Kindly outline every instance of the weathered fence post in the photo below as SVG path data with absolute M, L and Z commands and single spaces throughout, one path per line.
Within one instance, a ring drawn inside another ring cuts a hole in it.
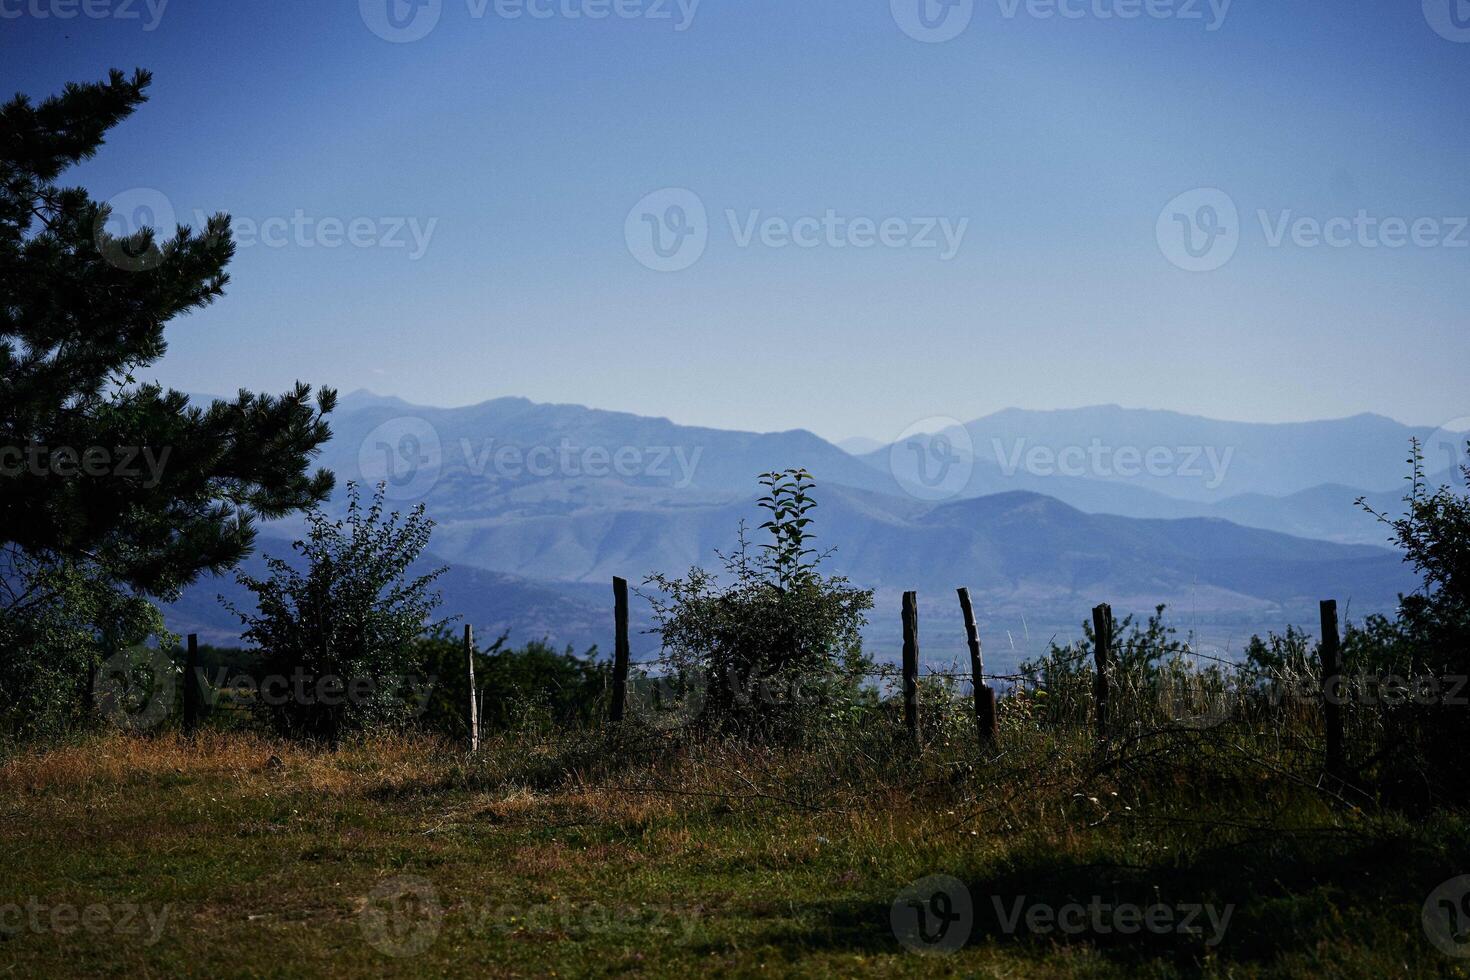
M 1094 692 L 1097 736 L 1100 742 L 1107 742 L 1110 704 L 1110 676 L 1112 672 L 1113 646 L 1113 618 L 1110 605 L 1101 603 L 1093 609 L 1094 645 L 1096 671 Z
M 463 643 L 467 659 L 467 677 L 468 681 L 467 716 L 470 751 L 473 753 L 478 751 L 480 742 L 479 705 L 474 665 L 475 649 L 471 624 L 464 624 Z
M 1339 634 L 1337 604 L 1335 600 L 1323 600 L 1320 604 L 1322 638 L 1320 647 L 1321 677 L 1326 744 L 1326 771 L 1337 778 L 1343 778 L 1346 773 L 1344 742 L 1342 658 Z
M 965 625 L 972 669 L 975 711 L 978 741 L 983 749 L 995 745 L 998 735 L 995 692 L 984 681 L 982 646 L 968 588 L 962 587 L 957 589 Z
M 919 646 L 918 629 L 917 593 L 913 591 L 903 593 L 902 613 L 903 631 L 903 654 L 902 679 L 905 725 L 909 739 L 917 749 L 920 743 L 918 703 Z
M 615 642 L 610 714 L 611 722 L 621 722 L 625 716 L 626 692 L 630 654 L 628 631 L 628 591 L 626 579 L 614 576 L 613 585 L 615 601 Z
M 188 634 L 186 642 L 186 654 L 184 666 L 183 689 L 183 728 L 186 734 L 192 734 L 197 729 L 201 714 L 201 692 L 199 686 L 201 678 L 197 634 Z

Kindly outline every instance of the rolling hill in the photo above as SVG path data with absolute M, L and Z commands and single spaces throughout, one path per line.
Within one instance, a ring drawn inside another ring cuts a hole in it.
M 451 568 L 442 581 L 447 613 L 465 616 L 482 636 L 510 629 L 516 641 L 545 635 L 560 643 L 608 646 L 609 579 L 616 574 L 637 582 L 652 571 L 677 574 L 692 565 L 716 566 L 715 549 L 729 549 L 742 518 L 758 526 L 755 474 L 770 469 L 804 464 L 818 477 L 818 545 L 835 548 L 827 567 L 878 593 L 870 640 L 885 655 L 898 647 L 897 596 L 904 589 L 919 589 L 930 652 L 962 649 L 952 589 L 967 584 L 976 596 L 987 630 L 1008 634 L 1000 662 L 1024 655 L 1049 634 L 1070 635 L 1093 603 L 1110 600 L 1120 612 L 1168 603 L 1186 627 L 1243 640 L 1250 631 L 1311 622 L 1316 599 L 1334 595 L 1357 615 L 1391 608 L 1397 594 L 1416 585 L 1397 554 L 1383 548 L 1310 539 L 1220 519 L 1223 513 L 1333 533 L 1332 507 L 1354 515 L 1349 487 L 1312 487 L 1282 498 L 1253 492 L 1212 502 L 1186 500 L 1125 483 L 1081 478 L 1043 482 L 1051 496 L 1002 484 L 1000 492 L 930 502 L 900 491 L 891 474 L 802 430 L 764 434 L 687 427 L 665 420 L 508 398 L 462 409 L 431 409 L 359 392 L 343 399 L 323 461 L 344 479 L 387 479 L 395 507 L 423 502 L 437 525 L 430 549 Z M 219 581 L 191 589 L 169 612 L 173 628 L 225 640 L 238 625 L 213 601 Z M 1095 513 L 1064 500 L 1074 487 L 1114 499 L 1115 513 Z M 278 554 L 299 525 L 289 520 L 267 527 L 264 549 Z M 647 607 L 635 602 L 635 615 L 646 626 Z

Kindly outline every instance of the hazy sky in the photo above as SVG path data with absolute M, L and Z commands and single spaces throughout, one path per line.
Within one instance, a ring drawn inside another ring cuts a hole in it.
M 1112 402 L 1250 420 L 1287 420 L 1375 411 L 1424 425 L 1470 415 L 1470 228 L 1470 4 L 1460 0 L 1330 3 L 1313 0 L 974 0 L 702 0 L 355 0 L 148 4 L 141 0 L 0 0 L 0 88 L 41 96 L 114 67 L 153 69 L 152 98 L 74 178 L 133 218 L 230 211 L 242 238 L 226 298 L 173 327 L 158 378 L 186 390 L 283 389 L 297 379 L 450 406 L 507 394 L 620 409 L 716 426 L 892 437 L 920 418 Z

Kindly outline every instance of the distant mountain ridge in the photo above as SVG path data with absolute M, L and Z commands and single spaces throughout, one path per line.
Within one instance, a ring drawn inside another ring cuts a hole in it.
M 1366 413 L 1343 419 L 1293 423 L 1222 422 L 1173 412 L 1101 407 L 1043 412 L 1008 409 L 962 426 L 972 454 L 964 463 L 968 478 L 941 500 L 1021 490 L 1049 495 L 1087 512 L 1136 517 L 1220 517 L 1253 527 L 1347 543 L 1384 544 L 1386 529 L 1353 503 L 1361 495 L 1378 510 L 1397 511 L 1405 486 L 1409 438 L 1438 440 L 1426 456 L 1432 476 L 1449 481 L 1455 456 L 1443 432 Z M 908 448 L 890 446 L 856 457 L 802 429 L 760 434 L 680 425 L 671 421 L 569 405 L 543 405 L 519 398 L 502 398 L 456 410 L 418 407 L 360 390 L 344 397 L 333 423 L 337 433 L 325 461 L 336 471 L 386 474 L 384 468 L 362 470 L 357 452 L 374 427 L 395 418 L 420 418 L 433 427 L 440 447 L 440 478 L 460 489 L 437 502 L 457 508 L 466 500 L 465 482 L 494 481 L 496 488 L 538 481 L 536 475 L 497 466 L 493 453 L 508 446 L 557 448 L 563 438 L 580 448 L 630 449 L 644 465 L 625 484 L 701 492 L 728 499 L 745 493 L 756 473 L 802 459 L 820 480 L 891 495 L 936 499 L 914 489 Z M 1148 473 L 1150 451 L 1159 475 Z M 576 478 L 558 466 L 553 476 Z
M 1362 414 L 1343 419 L 1285 423 L 1225 422 L 1165 411 L 1127 409 L 1109 406 L 1039 412 L 1010 409 L 941 431 L 952 468 L 963 469 L 963 485 L 953 489 L 956 496 L 973 496 L 1015 489 L 1046 493 L 1086 511 L 1140 517 L 1218 516 L 1257 527 L 1351 543 L 1383 543 L 1384 528 L 1353 503 L 1361 495 L 1378 510 L 1397 511 L 1406 483 L 1410 438 L 1425 443 L 1425 460 L 1432 482 L 1461 482 L 1458 465 L 1465 461 L 1465 434 L 1421 426 L 1408 426 L 1380 415 Z M 934 447 L 935 441 L 914 437 L 862 457 L 875 469 L 897 474 L 894 483 L 913 485 L 918 474 L 908 462 L 909 454 Z
M 322 460 L 336 471 L 390 477 L 409 468 L 395 437 L 412 436 L 419 444 L 419 465 L 451 480 L 466 475 L 502 486 L 581 476 L 594 467 L 631 485 L 724 493 L 750 485 L 757 472 L 787 465 L 786 460 L 801 459 L 825 480 L 877 491 L 891 485 L 884 475 L 805 429 L 760 433 L 677 425 L 670 420 L 561 404 L 540 404 L 521 398 L 500 398 L 464 408 L 445 409 L 368 401 L 361 392 L 347 396 L 331 420 L 335 436 Z
M 988 620 L 1017 630 L 1071 627 L 1099 600 L 1141 612 L 1162 601 L 1189 613 L 1191 624 L 1239 632 L 1310 621 L 1316 599 L 1337 596 L 1358 613 L 1387 610 L 1415 581 L 1396 553 L 1383 548 L 1294 537 L 1221 519 L 1311 527 L 1320 537 L 1340 536 L 1349 519 L 1361 519 L 1378 543 L 1384 530 L 1352 507 L 1353 488 L 1314 486 L 1283 498 L 1251 492 L 1213 501 L 1188 500 L 1125 482 L 1023 472 L 999 477 L 976 461 L 977 479 L 945 499 L 923 499 L 881 462 L 883 453 L 856 458 L 805 430 L 762 434 L 683 426 L 664 419 L 507 397 L 460 409 L 423 408 L 362 391 L 345 395 L 332 419 L 334 435 L 321 460 L 345 480 L 385 481 L 395 507 L 423 503 L 436 523 L 431 550 L 452 566 L 445 594 L 479 631 L 509 628 L 519 640 L 548 634 L 556 642 L 606 642 L 607 583 L 614 574 L 637 582 L 652 572 L 676 574 L 695 564 L 717 566 L 714 550 L 731 547 L 739 521 L 759 524 L 757 473 L 805 465 L 818 479 L 817 545 L 837 547 L 828 567 L 879 593 L 871 640 L 886 651 L 897 640 L 896 621 L 886 613 L 903 589 L 921 589 L 929 635 L 959 643 L 952 589 L 969 585 Z M 230 630 L 195 590 L 172 612 L 210 630 Z M 1079 433 L 1076 418 L 1018 437 L 1053 440 Z M 1023 432 L 1014 413 L 1004 427 L 976 425 L 976 432 Z M 266 529 L 275 537 L 295 533 L 300 521 L 285 521 Z M 1136 425 L 1120 431 L 1137 440 L 1155 436 Z M 1160 433 L 1183 439 L 1202 430 L 1175 428 Z M 1272 471 L 1261 463 L 1245 473 Z
M 951 428 L 966 444 L 955 446 L 1005 477 L 1020 475 L 1074 476 L 1140 486 L 1187 500 L 1220 500 L 1243 492 L 1280 496 L 1335 482 L 1373 492 L 1394 489 L 1402 483 L 1410 437 L 1427 440 L 1439 429 L 1406 425 L 1383 416 L 1366 413 L 1342 419 L 1280 423 L 1228 422 L 1166 411 L 1130 409 L 1109 405 L 1077 409 L 1042 411 L 1009 409 Z M 1451 468 L 1443 446 L 1436 446 L 1428 461 L 1431 473 L 1440 474 Z M 887 447 L 867 455 L 872 463 L 886 467 Z M 1069 450 L 1070 470 L 1056 457 Z M 1463 460 L 1463 437 L 1454 446 Z M 1046 450 L 1035 461 L 1027 454 Z M 1148 454 L 1158 452 L 1151 465 Z

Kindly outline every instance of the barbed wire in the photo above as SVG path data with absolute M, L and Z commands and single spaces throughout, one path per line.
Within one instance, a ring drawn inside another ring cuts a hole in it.
M 1069 665 L 1088 659 L 1090 654 L 1080 651 L 1069 656 L 1049 659 L 1038 663 L 1033 673 L 1017 672 L 1006 674 L 982 672 L 980 676 L 984 679 L 1006 680 L 1027 678 L 1046 670 Z M 902 665 L 884 663 L 871 668 L 856 670 L 840 670 L 836 672 L 842 676 L 897 677 L 902 675 Z M 668 667 L 677 669 L 684 665 L 676 658 L 666 655 L 649 659 L 629 660 L 628 667 Z M 973 672 L 964 670 L 946 671 L 926 669 L 921 664 L 919 672 L 920 677 L 940 677 L 973 679 Z

